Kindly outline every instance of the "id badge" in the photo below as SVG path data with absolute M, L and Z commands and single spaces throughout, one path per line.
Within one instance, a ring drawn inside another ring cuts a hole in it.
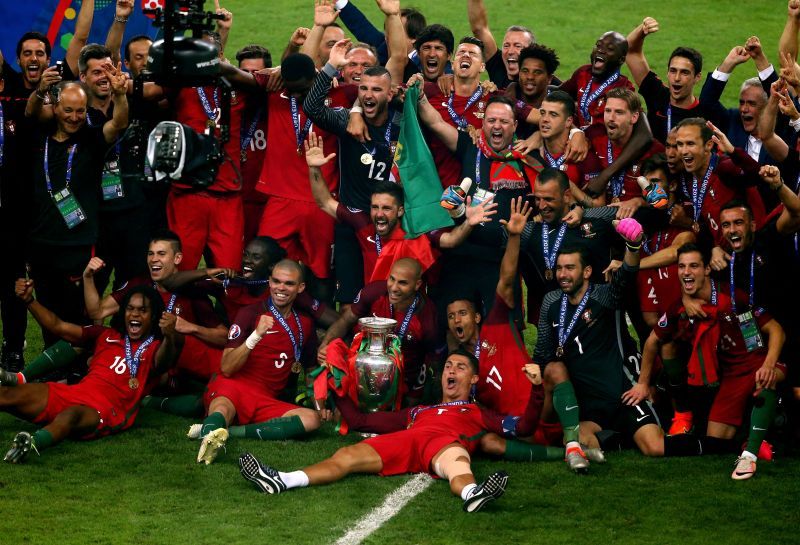
M 487 200 L 491 199 L 495 197 L 495 193 L 481 188 L 477 188 L 472 198 L 472 206 L 476 206 Z
M 53 195 L 54 201 L 68 228 L 72 229 L 87 219 L 85 214 L 77 200 L 68 188 L 65 188 Z
M 109 161 L 105 167 L 102 176 L 102 185 L 101 183 L 103 200 L 106 201 L 112 200 L 124 197 L 124 193 L 119 170 L 117 161 Z
M 737 315 L 740 329 L 745 342 L 745 346 L 748 352 L 750 352 L 764 347 L 763 339 L 757 324 L 751 311 L 747 311 Z

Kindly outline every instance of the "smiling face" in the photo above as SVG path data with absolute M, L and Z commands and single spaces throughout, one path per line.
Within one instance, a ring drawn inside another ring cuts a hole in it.
M 302 280 L 302 276 L 299 270 L 278 264 L 273 269 L 269 281 L 270 295 L 275 306 L 281 312 L 287 311 L 291 306 L 299 293 L 303 292 L 305 288 L 305 284 Z
M 182 260 L 182 253 L 174 250 L 171 242 L 164 240 L 157 240 L 150 243 L 147 256 L 147 261 L 151 279 L 155 282 L 159 282 L 169 277 L 177 271 L 177 266 Z
M 323 67 L 329 58 L 330 52 L 334 45 L 339 41 L 345 39 L 345 33 L 341 28 L 334 26 L 328 26 L 324 31 L 321 42 L 319 46 L 319 55 L 321 64 Z
M 418 51 L 422 73 L 425 80 L 435 82 L 444 72 L 448 55 L 447 49 L 444 43 L 439 40 L 433 40 L 433 41 L 422 43 Z
M 389 102 L 393 95 L 390 77 L 387 75 L 374 76 L 362 75 L 358 88 L 358 96 L 362 106 L 364 117 L 369 121 L 379 120 L 381 116 L 387 112 Z
M 476 312 L 472 302 L 465 300 L 458 300 L 449 304 L 446 309 L 447 313 L 448 329 L 458 343 L 463 344 L 477 339 L 478 333 L 478 327 L 481 320 L 481 314 Z
M 17 61 L 22 71 L 22 75 L 26 85 L 29 88 L 33 88 L 39 83 L 42 73 L 49 65 L 51 57 L 47 56 L 45 43 L 36 39 L 31 39 L 23 42 L 19 56 Z
M 598 77 L 607 77 L 619 69 L 624 62 L 625 56 L 627 52 L 627 42 L 624 36 L 616 32 L 607 32 L 597 40 L 590 56 L 591 71 L 593 76 Z
M 745 250 L 751 246 L 753 239 L 753 234 L 756 228 L 755 223 L 747 209 L 742 207 L 723 209 L 720 214 L 720 225 L 723 237 L 727 240 L 732 250 L 737 253 Z
M 555 275 L 561 291 L 569 296 L 577 294 L 584 286 L 588 281 L 591 276 L 592 269 L 590 265 L 584 267 L 581 263 L 580 254 L 576 253 L 558 255 Z
M 677 129 L 673 129 L 668 134 L 665 143 L 665 153 L 667 165 L 669 169 L 670 174 L 674 176 L 684 171 L 683 161 L 677 147 Z
M 362 47 L 351 48 L 345 57 L 346 63 L 341 72 L 344 83 L 349 84 L 358 84 L 361 80 L 364 70 L 370 67 L 378 64 L 376 57 L 370 50 Z
M 477 45 L 468 43 L 463 43 L 458 46 L 454 55 L 453 64 L 456 76 L 461 79 L 471 80 L 479 78 L 485 67 L 481 50 Z
M 682 292 L 689 296 L 696 296 L 704 287 L 706 281 L 710 275 L 710 266 L 704 265 L 700 252 L 688 252 L 678 255 L 678 273 L 681 283 Z
M 242 276 L 247 279 L 266 279 L 269 275 L 271 267 L 274 264 L 265 245 L 256 240 L 249 243 L 245 248 L 243 252 L 241 265 L 242 267 Z
M 371 194 L 370 218 L 376 230 L 376 233 L 382 237 L 389 236 L 403 216 L 404 208 L 398 204 L 397 200 L 394 196 L 383 193 Z
M 685 171 L 696 176 L 704 174 L 710 160 L 713 141 L 703 142 L 700 126 L 690 125 L 677 128 L 676 143 L 678 152 L 682 160 Z
M 632 112 L 624 99 L 608 97 L 606 103 L 604 110 L 604 122 L 608 138 L 613 142 L 623 145 L 629 140 L 633 130 L 633 126 L 639 118 L 639 112 Z
M 690 60 L 684 57 L 676 56 L 670 60 L 668 70 L 668 82 L 671 101 L 676 104 L 680 104 L 691 98 L 694 86 L 699 82 L 701 75 L 695 73 L 694 66 Z
M 546 95 L 547 90 L 547 86 L 551 83 L 552 75 L 548 74 L 544 60 L 533 58 L 526 58 L 519 69 L 518 76 L 518 84 L 524 96 L 529 100 L 534 101 Z
M 565 193 L 562 193 L 558 180 L 552 179 L 542 182 L 537 179 L 534 188 L 534 195 L 536 207 L 545 223 L 552 224 L 561 220 L 565 213 L 566 203 Z
M 445 362 L 442 374 L 442 381 L 443 401 L 447 402 L 459 400 L 468 400 L 472 385 L 477 383 L 479 378 L 473 369 L 468 358 L 460 354 L 451 354 Z
M 148 300 L 140 293 L 132 295 L 125 309 L 124 316 L 124 320 L 127 333 L 131 340 L 139 340 L 150 332 L 153 321 L 151 308 Z
M 407 266 L 401 262 L 396 262 L 392 267 L 390 274 L 387 280 L 387 291 L 390 304 L 404 306 L 411 303 L 421 285 L 421 280 L 415 270 L 411 267 Z
M 766 103 L 763 88 L 752 86 L 747 86 L 740 92 L 739 101 L 739 110 L 740 116 L 745 132 L 750 133 L 756 131 L 760 115 Z
M 87 106 L 88 98 L 81 87 L 77 85 L 70 85 L 62 89 L 58 101 L 53 109 L 53 111 L 56 121 L 58 130 L 68 135 L 72 135 L 78 132 L 82 128 L 86 121 Z
M 510 79 L 514 79 L 519 74 L 519 55 L 522 49 L 531 45 L 533 40 L 529 33 L 522 31 L 508 31 L 504 37 L 501 52 L 501 57 L 506 68 L 507 75 Z
M 493 103 L 486 107 L 483 125 L 483 131 L 484 137 L 489 146 L 495 151 L 502 151 L 509 147 L 512 142 L 517 125 L 514 112 L 509 105 L 501 103 Z
M 111 93 L 111 86 L 110 81 L 102 65 L 111 64 L 110 56 L 103 59 L 91 59 L 87 60 L 87 70 L 80 74 L 80 80 L 87 84 L 94 99 L 103 100 L 107 98 Z

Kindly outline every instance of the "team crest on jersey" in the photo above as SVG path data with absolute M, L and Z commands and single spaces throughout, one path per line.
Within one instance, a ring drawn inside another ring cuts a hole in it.
M 635 164 L 631 167 L 632 173 L 635 177 L 636 176 L 639 169 L 639 165 L 637 164 Z
M 324 103 L 326 107 L 330 107 L 332 104 L 332 100 L 330 97 L 326 97 L 324 101 Z
M 593 238 L 597 235 L 592 229 L 592 223 L 586 222 L 581 224 L 580 228 L 581 230 L 581 234 L 583 238 Z
M 486 351 L 487 355 L 489 356 L 493 356 L 496 352 L 497 348 L 495 344 L 492 344 L 485 340 L 484 339 L 481 343 L 481 351 Z
M 16 127 L 15 122 L 14 120 L 9 120 L 5 122 L 5 128 L 8 133 L 14 136 Z
M 353 302 L 353 304 L 360 302 L 361 292 L 362 294 L 361 289 L 357 294 Z
M 241 331 L 240 327 L 236 324 L 232 324 L 229 330 L 228 337 L 229 340 L 233 340 L 237 338 L 241 335 Z
M 317 311 L 319 309 L 320 305 L 320 304 L 319 300 L 313 298 L 311 307 L 313 311 Z
M 239 101 L 238 96 L 235 90 L 232 90 L 231 93 L 231 105 L 237 105 Z
M 592 321 L 592 316 L 591 309 L 587 309 L 581 316 L 582 318 L 587 324 Z

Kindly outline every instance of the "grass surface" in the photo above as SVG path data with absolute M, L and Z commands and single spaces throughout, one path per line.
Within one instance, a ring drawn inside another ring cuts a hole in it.
M 328 426 L 308 440 L 270 443 L 231 439 L 226 453 L 210 468 L 194 464 L 198 444 L 184 438 L 190 421 L 143 409 L 136 426 L 125 434 L 93 442 L 67 442 L 39 456 L 32 455 L 24 467 L 0 464 L 0 544 L 162 544 L 331 543 L 343 535 L 349 527 L 408 479 L 358 476 L 332 486 L 297 491 L 278 497 L 261 496 L 239 476 L 236 458 L 245 449 L 282 469 L 296 469 L 329 455 L 359 437 L 339 438 Z M 502 466 L 511 476 L 508 494 L 483 512 L 467 517 L 444 483 L 436 483 L 413 500 L 366 543 L 546 543 L 550 545 L 584 543 L 707 543 L 732 545 L 795 544 L 800 515 L 794 497 L 800 481 L 800 461 L 791 458 L 760 464 L 755 480 L 734 483 L 729 477 L 733 460 L 727 456 L 692 459 L 646 459 L 633 451 L 610 455 L 610 464 L 593 467 L 588 477 L 571 476 L 562 462 L 532 464 L 478 461 L 473 465 L 479 478 Z M 785 1 L 700 1 L 688 4 L 647 0 L 600 4 L 584 0 L 570 2 L 487 0 L 491 27 L 499 41 L 506 26 L 521 23 L 533 28 L 539 41 L 557 49 L 563 63 L 557 74 L 564 78 L 586 60 L 595 38 L 609 29 L 627 32 L 647 15 L 657 18 L 663 30 L 647 39 L 645 51 L 653 68 L 662 76 L 670 50 L 679 45 L 694 46 L 705 55 L 705 70 L 712 70 L 735 44 L 742 44 L 752 34 L 759 35 L 772 61 L 785 16 Z M 222 4 L 236 14 L 227 56 L 246 43 L 257 42 L 268 46 L 277 60 L 294 27 L 311 25 L 311 0 L 230 0 Z M 413 2 L 426 13 L 429 22 L 447 22 L 457 38 L 468 33 L 465 1 L 443 0 L 436 2 Z M 7 415 L 0 415 L 0 455 L 16 431 L 36 428 Z M 723 100 L 734 106 L 739 83 L 756 74 L 752 63 L 737 68 Z M 37 325 L 29 320 L 27 361 L 41 351 L 41 340 Z M 371 0 L 355 0 L 379 27 L 382 21 Z M 525 339 L 532 346 L 536 330 L 528 328 Z

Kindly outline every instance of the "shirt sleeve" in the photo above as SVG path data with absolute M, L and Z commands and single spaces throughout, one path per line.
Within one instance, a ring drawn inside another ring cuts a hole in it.
M 368 284 L 358 293 L 356 300 L 351 306 L 351 310 L 355 316 L 360 317 L 366 316 L 370 314 L 372 304 L 386 291 L 386 285 L 385 281 L 376 281 Z
M 225 349 L 232 348 L 236 348 L 242 345 L 250 334 L 254 331 L 255 325 L 255 317 L 258 316 L 261 303 L 247 306 L 239 310 L 234 320 L 229 329 L 228 336 L 228 340 Z
M 544 400 L 544 391 L 542 385 L 532 385 L 531 394 L 527 405 L 523 415 L 503 415 L 485 407 L 481 407 L 483 423 L 487 430 L 508 437 L 528 437 L 532 435 L 536 429 L 539 421 L 541 410 Z
M 334 401 L 337 407 L 340 411 L 350 430 L 354 431 L 374 433 L 382 434 L 400 431 L 406 428 L 408 422 L 410 409 L 407 408 L 397 412 L 386 412 L 364 413 L 360 412 L 353 401 L 349 397 L 343 396 L 334 396 Z
M 553 331 L 549 319 L 549 310 L 552 304 L 557 304 L 559 299 L 558 292 L 554 291 L 545 295 L 540 311 L 539 322 L 537 329 L 537 340 L 533 355 L 533 361 L 542 366 L 552 361 L 556 361 L 555 353 L 556 341 L 553 335 Z
M 79 345 L 87 347 L 93 345 L 99 337 L 109 329 L 108 327 L 97 325 L 89 325 L 82 328 L 80 340 L 78 342 Z
M 664 100 L 664 95 L 670 93 L 656 73 L 651 70 L 644 78 L 639 88 L 639 93 L 645 100 L 648 110 L 655 110 Z M 670 99 L 667 95 L 666 100 Z
M 324 129 L 340 136 L 346 136 L 346 130 L 349 114 L 348 110 L 342 109 L 335 109 L 325 106 L 325 99 L 331 86 L 331 83 L 337 72 L 330 64 L 326 64 L 318 73 L 308 94 L 303 103 L 303 109 L 306 114 L 315 124 Z

